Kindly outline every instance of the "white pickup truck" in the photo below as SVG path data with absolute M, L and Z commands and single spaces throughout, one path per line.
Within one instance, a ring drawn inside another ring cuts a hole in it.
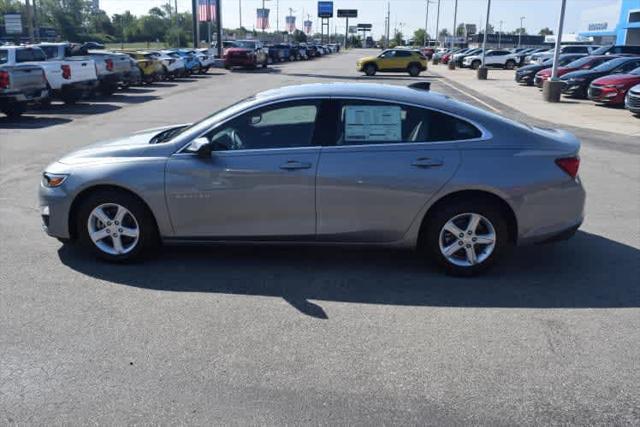
M 45 52 L 48 61 L 52 60 L 56 61 L 65 60 L 82 60 L 93 61 L 95 64 L 95 69 L 98 81 L 97 90 L 106 95 L 110 95 L 117 90 L 119 84 L 122 83 L 124 73 L 130 70 L 130 63 L 124 55 L 101 50 L 89 50 L 86 45 L 75 44 L 66 42 L 58 43 L 41 43 L 34 45 L 40 48 Z M 127 67 L 126 71 L 123 67 Z
M 0 51 L 0 110 L 6 115 L 11 118 L 15 118 L 21 115 L 26 109 L 29 104 L 33 104 L 41 102 L 47 99 L 49 92 L 46 79 L 42 68 L 35 65 L 23 64 L 11 66 L 9 65 L 4 65 L 6 51 Z
M 93 60 L 81 59 L 47 60 L 45 54 L 40 48 L 31 46 L 2 46 L 0 49 L 6 57 L 5 65 L 33 64 L 42 67 L 53 96 L 61 99 L 66 103 L 73 103 L 92 91 L 97 83 L 95 64 Z

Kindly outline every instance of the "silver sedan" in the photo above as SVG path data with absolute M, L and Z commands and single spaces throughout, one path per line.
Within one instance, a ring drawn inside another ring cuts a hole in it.
M 566 131 L 529 127 L 429 91 L 423 86 L 403 87 L 382 85 L 333 83 L 293 86 L 260 93 L 214 114 L 197 123 L 144 131 L 122 139 L 101 143 L 70 154 L 46 167 L 38 195 L 45 232 L 63 241 L 80 243 L 108 261 L 125 261 L 143 255 L 161 243 L 243 242 L 381 245 L 416 249 L 452 274 L 472 275 L 490 266 L 511 246 L 555 240 L 571 236 L 582 223 L 585 193 L 578 175 L 580 142 Z

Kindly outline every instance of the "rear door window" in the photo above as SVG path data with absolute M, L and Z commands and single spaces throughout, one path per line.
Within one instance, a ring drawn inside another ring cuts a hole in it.
M 340 123 L 337 136 L 336 145 L 358 145 L 452 141 L 479 138 L 482 134 L 478 128 L 466 121 L 438 111 L 400 104 L 363 100 L 342 100 L 339 106 Z
M 46 57 L 42 50 L 38 48 L 39 49 L 33 48 L 26 48 L 22 49 L 16 49 L 16 63 L 30 62 L 34 62 L 45 61 Z

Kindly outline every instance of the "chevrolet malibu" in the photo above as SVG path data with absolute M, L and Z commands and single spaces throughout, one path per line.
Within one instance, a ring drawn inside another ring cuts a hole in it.
M 145 254 L 161 243 L 287 242 L 346 245 L 376 245 L 416 249 L 450 273 L 469 276 L 487 268 L 512 246 L 568 238 L 582 223 L 585 194 L 578 174 L 580 141 L 566 131 L 528 127 L 430 91 L 420 82 L 409 87 L 337 83 L 293 86 L 263 92 L 224 109 L 196 123 L 140 132 L 125 138 L 86 147 L 46 167 L 38 193 L 45 232 L 67 243 L 76 242 L 108 261 L 127 261 Z

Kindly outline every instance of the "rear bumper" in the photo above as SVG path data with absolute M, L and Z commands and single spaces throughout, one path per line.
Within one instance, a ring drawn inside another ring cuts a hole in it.
M 39 90 L 25 91 L 26 92 L 19 91 L 3 93 L 0 93 L 0 106 L 4 106 L 14 104 L 21 104 L 28 103 L 37 102 L 48 97 L 50 92 L 46 89 L 37 89 Z

